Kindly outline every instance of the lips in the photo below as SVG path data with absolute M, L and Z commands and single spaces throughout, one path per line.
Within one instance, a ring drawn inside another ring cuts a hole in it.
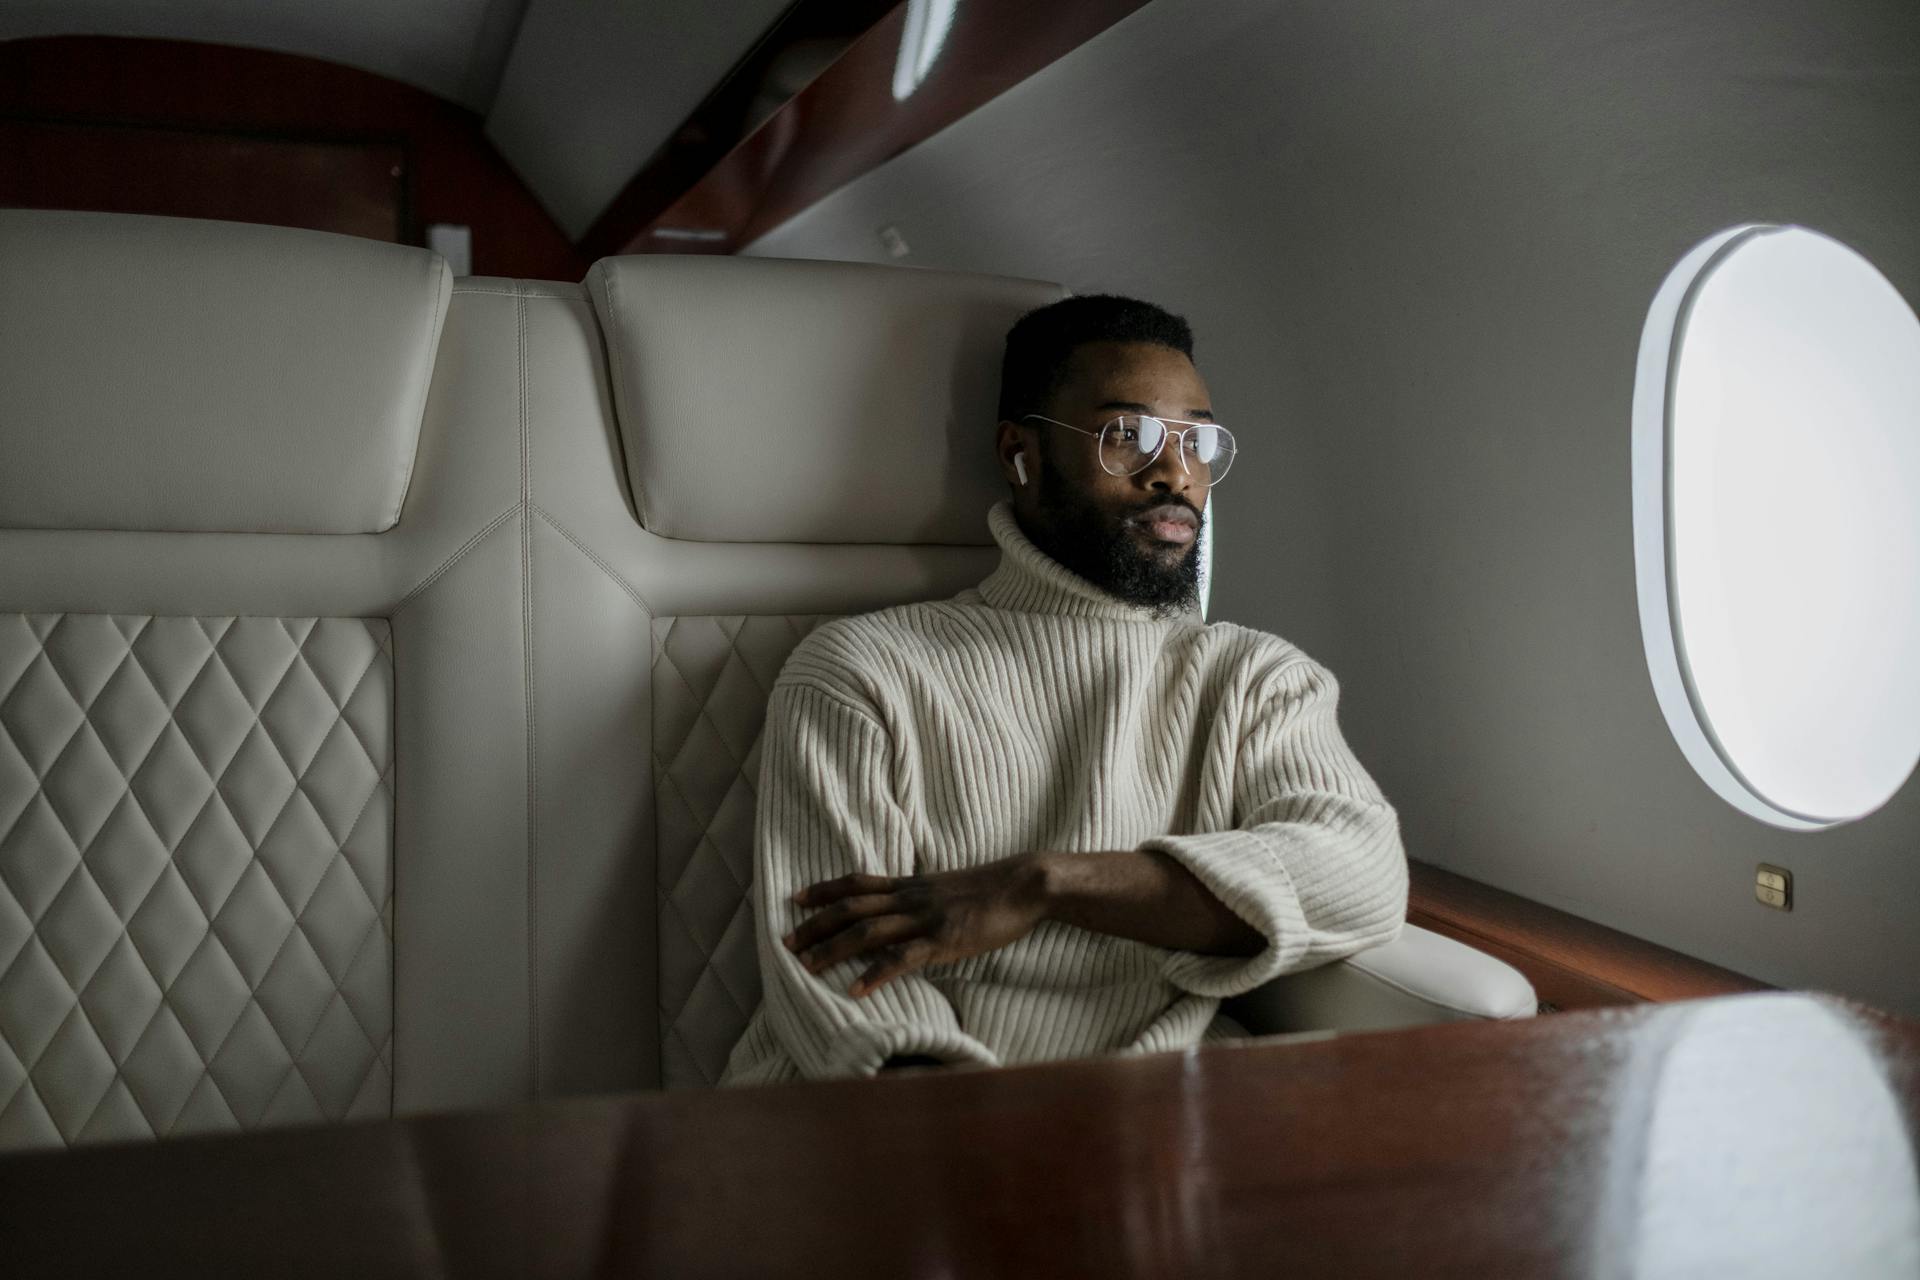
M 1132 521 L 1158 540 L 1173 544 L 1183 544 L 1192 542 L 1197 533 L 1197 521 L 1191 510 L 1175 505 L 1166 505 L 1150 510 Z

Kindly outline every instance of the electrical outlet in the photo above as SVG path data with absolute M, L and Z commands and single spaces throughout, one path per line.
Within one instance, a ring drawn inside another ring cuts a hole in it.
M 1755 894 L 1757 901 L 1772 908 L 1789 912 L 1792 908 L 1791 894 L 1792 884 L 1791 872 L 1785 868 L 1763 863 L 1759 864 L 1756 875 Z

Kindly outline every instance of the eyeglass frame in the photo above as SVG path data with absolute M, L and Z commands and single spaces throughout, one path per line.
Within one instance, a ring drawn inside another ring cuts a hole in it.
M 1098 430 L 1090 430 L 1034 413 L 1022 415 L 1021 421 L 1035 419 L 1081 433 L 1098 437 L 1103 436 L 1107 429 L 1125 417 L 1152 417 L 1162 425 L 1163 435 L 1159 446 L 1151 457 L 1139 467 L 1125 473 L 1113 473 L 1101 463 L 1103 472 L 1123 478 L 1139 474 L 1154 465 L 1163 453 L 1168 437 L 1178 437 L 1180 444 L 1178 456 L 1183 473 L 1190 476 L 1195 473 L 1186 463 L 1185 442 L 1188 432 L 1206 426 L 1226 432 L 1235 456 L 1237 456 L 1237 440 L 1230 430 L 1215 422 L 1200 423 L 1189 420 L 1169 419 L 1150 414 L 1117 414 Z M 1209 490 L 1218 481 L 1210 478 L 1207 483 Z M 1182 429 L 1174 430 L 1175 425 Z

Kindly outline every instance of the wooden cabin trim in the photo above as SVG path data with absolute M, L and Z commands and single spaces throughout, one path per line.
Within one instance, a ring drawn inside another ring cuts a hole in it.
M 903 102 L 895 99 L 891 86 L 909 6 L 882 0 L 799 0 L 611 201 L 577 243 L 586 259 L 625 253 L 732 253 L 1076 49 L 1145 5 L 1146 0 L 1081 0 L 1074 4 L 1035 4 L 1028 0 L 971 0 L 959 6 L 937 61 L 921 86 Z M 777 55 L 793 44 L 833 36 L 850 37 L 847 49 L 812 81 L 762 121 L 743 110 Z M 710 235 L 712 239 L 657 238 L 660 231 Z
M 1665 1002 L 1776 989 L 1754 979 L 1425 863 L 1410 860 L 1409 922 L 1472 946 L 1517 968 L 1534 984 L 1543 1012 L 1651 1002 Z

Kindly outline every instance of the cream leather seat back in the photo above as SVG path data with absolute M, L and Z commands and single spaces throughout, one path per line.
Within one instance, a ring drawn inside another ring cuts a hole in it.
M 0 211 L 0 1148 L 331 1120 L 715 1079 L 759 997 L 748 885 L 759 732 L 771 683 L 793 645 L 822 618 L 956 592 L 993 567 L 983 512 L 1003 490 L 990 456 L 1000 342 L 1014 318 L 1062 291 L 1030 282 L 841 265 L 709 259 L 609 259 L 583 285 L 449 277 L 428 252 L 281 228 L 109 215 Z
M 1057 286 L 1028 281 L 846 264 L 731 258 L 629 257 L 597 263 L 586 282 L 605 337 L 617 439 L 537 435 L 533 474 L 542 519 L 534 547 L 560 561 L 575 544 L 573 585 L 540 566 L 537 618 L 626 616 L 631 646 L 604 649 L 581 626 L 551 654 L 534 645 L 536 703 L 559 697 L 584 766 L 609 775 L 553 779 L 575 793 L 565 801 L 540 787 L 558 822 L 607 810 L 611 790 L 642 794 L 650 912 L 650 1072 L 666 1087 L 712 1084 L 760 997 L 748 888 L 760 736 L 770 687 L 789 651 L 821 619 L 955 593 L 985 576 L 997 562 L 985 510 L 1007 491 L 992 456 L 1003 335 L 1021 312 L 1064 296 Z M 584 424 L 589 415 L 566 411 L 555 421 Z M 618 761 L 589 748 L 614 743 Z M 624 733 L 637 720 L 645 738 Z
M 427 251 L 289 229 L 184 220 L 0 210 L 0 1148 L 162 1135 L 525 1100 L 539 1091 L 538 883 L 529 857 L 534 769 L 525 649 L 532 626 L 526 486 L 529 417 L 514 325 L 462 312 L 443 261 Z

